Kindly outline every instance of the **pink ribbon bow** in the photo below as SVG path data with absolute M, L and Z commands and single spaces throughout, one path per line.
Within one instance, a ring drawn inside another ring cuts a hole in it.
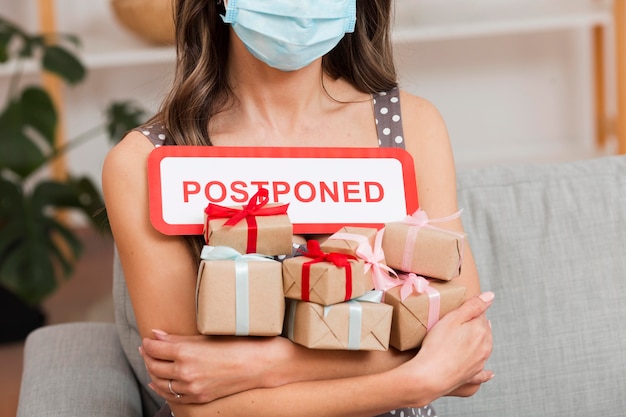
M 434 219 L 429 219 L 425 211 L 420 208 L 416 212 L 409 216 L 405 217 L 402 222 L 411 226 L 408 231 L 406 236 L 402 261 L 402 270 L 410 270 L 413 256 L 413 251 L 419 230 L 424 227 L 443 231 L 449 233 L 457 237 L 461 241 L 461 245 L 465 244 L 464 243 L 463 235 L 452 231 L 434 226 L 433 223 L 440 223 L 447 222 L 460 217 L 463 210 L 462 209 L 451 215 L 446 217 Z M 462 261 L 462 256 L 459 256 L 459 268 Z M 463 252 L 463 245 L 460 249 L 461 255 Z
M 367 238 L 363 235 L 340 232 L 331 235 L 328 239 L 339 239 L 355 241 L 358 245 L 355 251 L 358 258 L 364 260 L 365 264 L 364 270 L 366 273 L 372 268 L 372 278 L 375 290 L 384 291 L 399 285 L 397 274 L 394 270 L 386 265 L 384 254 L 382 247 L 382 240 L 384 229 L 382 229 L 377 232 L 375 239 L 374 247 L 371 246 Z
M 400 277 L 403 281 L 400 291 L 401 300 L 404 301 L 408 296 L 412 294 L 414 290 L 420 294 L 427 293 L 429 300 L 429 307 L 427 325 L 427 330 L 429 330 L 436 324 L 439 319 L 440 311 L 440 295 L 439 291 L 429 285 L 429 281 L 425 278 L 412 273 L 408 274 L 401 274 Z

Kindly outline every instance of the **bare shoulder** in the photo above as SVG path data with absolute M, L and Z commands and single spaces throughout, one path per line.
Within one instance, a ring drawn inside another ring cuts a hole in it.
M 451 214 L 456 210 L 456 174 L 452 149 L 448 133 L 443 117 L 437 108 L 427 99 L 401 91 L 402 117 L 406 149 L 413 156 L 418 184 L 420 205 L 432 216 L 442 217 Z
M 148 185 L 147 180 L 147 159 L 154 146 L 139 132 L 129 132 L 126 137 L 111 149 L 105 158 L 102 171 L 102 186 L 105 203 L 113 232 L 124 230 L 128 221 L 136 222 L 140 216 L 147 216 Z M 119 232 L 116 239 L 122 236 Z M 128 210 L 131 206 L 135 210 Z
M 403 126 L 405 131 L 405 135 L 408 134 L 409 138 L 420 138 L 425 140 L 449 142 L 447 129 L 445 123 L 441 114 L 434 104 L 424 98 L 412 94 L 405 91 L 401 91 L 401 98 L 403 119 Z
M 110 150 L 105 159 L 103 167 L 103 181 L 109 178 L 118 178 L 129 173 L 129 171 L 137 170 L 145 166 L 148 156 L 154 147 L 144 135 L 136 131 L 131 131 L 117 144 Z

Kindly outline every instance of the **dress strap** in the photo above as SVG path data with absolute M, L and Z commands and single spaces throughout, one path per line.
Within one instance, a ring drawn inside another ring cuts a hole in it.
M 163 145 L 168 136 L 168 132 L 163 124 L 149 124 L 141 126 L 134 129 L 133 130 L 141 133 L 146 136 L 155 147 L 159 147 Z
M 400 95 L 399 87 L 395 87 L 390 90 L 385 92 L 380 92 L 373 95 L 374 116 L 375 116 L 379 145 L 381 147 L 390 147 L 405 148 L 404 136 L 401 116 Z

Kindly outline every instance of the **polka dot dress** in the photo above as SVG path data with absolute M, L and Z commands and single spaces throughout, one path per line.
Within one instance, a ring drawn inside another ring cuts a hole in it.
M 433 409 L 429 406 L 424 406 L 426 407 L 419 408 L 405 409 L 395 410 L 381 416 L 411 417 L 415 416 L 420 417 L 436 417 L 436 414 Z
M 381 92 L 373 95 L 373 105 L 379 144 L 380 147 L 388 147 L 405 148 L 401 115 L 399 89 L 396 87 L 386 92 Z M 144 135 L 157 147 L 162 146 L 167 138 L 167 129 L 161 124 L 152 124 L 139 127 L 135 129 Z M 405 408 L 391 411 L 377 417 L 437 417 L 434 409 L 429 406 L 419 408 Z M 169 406 L 166 403 L 155 417 L 167 416 L 168 417 L 172 416 Z
M 374 102 L 374 108 L 376 125 L 378 136 L 379 146 L 384 147 L 391 147 L 404 148 L 405 146 L 401 115 L 399 89 L 396 87 L 391 90 L 378 93 L 373 96 Z
M 140 132 L 148 138 L 155 147 L 159 147 L 162 146 L 167 138 L 167 130 L 163 124 L 150 124 L 133 129 L 136 131 Z

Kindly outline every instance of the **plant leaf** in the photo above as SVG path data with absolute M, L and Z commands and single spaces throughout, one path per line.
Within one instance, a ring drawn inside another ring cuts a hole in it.
M 41 135 L 52 149 L 55 138 L 56 129 L 58 121 L 58 116 L 53 102 L 47 91 L 42 88 L 35 86 L 31 86 L 24 89 L 21 97 L 22 115 L 23 123 L 35 129 Z
M 29 125 L 24 120 L 24 108 L 21 99 L 10 101 L 7 106 L 0 114 L 0 170 L 7 169 L 11 171 L 22 178 L 26 177 L 44 164 L 46 160 L 44 153 L 33 141 L 24 129 L 24 124 Z
M 45 180 L 38 183 L 32 193 L 32 200 L 33 210 L 38 211 L 45 211 L 48 207 L 61 208 L 81 208 L 81 205 L 77 190 L 70 184 L 49 180 Z
M 40 303 L 43 298 L 51 293 L 56 289 L 57 285 L 54 266 L 47 254 L 45 243 L 28 239 L 24 243 L 17 248 L 7 257 L 0 264 L 0 281 L 7 287 L 28 303 L 32 305 L 36 305 Z
M 57 45 L 43 45 L 43 51 L 42 64 L 44 69 L 57 75 L 70 84 L 75 84 L 83 80 L 86 74 L 86 69 L 76 55 L 65 48 Z
M 55 209 L 61 207 L 75 207 L 80 205 L 79 198 L 73 186 L 52 181 L 43 181 L 37 185 L 31 195 L 22 195 L 10 181 L 0 181 L 0 192 L 8 191 L 7 198 L 17 200 L 1 206 L 8 210 L 0 210 L 0 281 L 26 301 L 33 304 L 38 304 L 57 287 L 58 280 L 70 277 L 76 261 L 82 251 L 82 244 L 72 231 L 54 219 Z
M 7 252 L 18 243 L 22 236 L 24 226 L 22 221 L 20 221 L 20 217 L 23 217 L 24 208 L 22 204 L 23 200 L 23 196 L 21 188 L 19 185 L 0 177 L 0 263 L 6 251 Z
M 83 244 L 72 231 L 53 218 L 46 218 L 47 229 L 56 234 L 57 241 L 62 242 L 62 246 L 55 244 L 54 240 L 50 240 L 51 255 L 60 263 L 63 268 L 64 273 L 60 277 L 66 279 L 71 275 L 76 260 L 79 258 L 83 251 Z
M 86 216 L 97 231 L 106 234 L 112 234 L 109 226 L 104 203 L 101 193 L 90 178 L 84 176 L 77 178 L 71 177 L 70 180 L 78 195 L 81 205 L 80 209 Z
M 9 50 L 9 46 L 14 37 L 17 36 L 23 37 L 24 35 L 15 25 L 0 16 L 0 63 L 7 62 L 10 56 Z
M 4 32 L 0 30 L 0 63 L 6 63 L 9 59 L 9 51 L 8 47 L 14 35 L 11 33 Z
M 128 131 L 142 124 L 145 120 L 146 111 L 137 104 L 131 101 L 125 101 L 123 102 L 113 102 L 108 108 L 106 112 L 106 122 L 109 139 L 114 143 L 119 142 Z

